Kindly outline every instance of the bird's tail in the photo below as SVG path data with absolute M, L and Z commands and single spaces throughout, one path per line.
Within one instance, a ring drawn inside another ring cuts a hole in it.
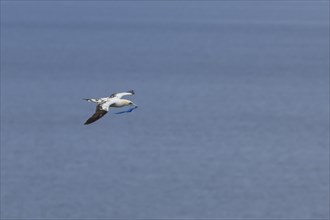
M 89 102 L 98 103 L 99 103 L 99 99 L 89 98 L 83 98 L 83 100 L 85 100 Z

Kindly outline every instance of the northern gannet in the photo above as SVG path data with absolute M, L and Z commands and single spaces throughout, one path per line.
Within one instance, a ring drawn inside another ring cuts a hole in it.
M 137 105 L 136 105 L 131 101 L 126 99 L 122 99 L 123 96 L 131 95 L 135 94 L 133 90 L 126 92 L 115 93 L 108 97 L 102 98 L 97 98 L 83 99 L 89 102 L 97 103 L 96 110 L 94 114 L 84 123 L 85 125 L 90 124 L 94 122 L 102 117 L 109 111 L 110 107 L 116 107 L 133 106 L 137 109 Z M 132 112 L 133 109 L 128 110 Z

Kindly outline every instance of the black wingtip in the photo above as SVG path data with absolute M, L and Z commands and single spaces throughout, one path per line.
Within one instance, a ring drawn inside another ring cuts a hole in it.
M 92 121 L 90 117 L 87 121 L 86 119 L 86 122 L 83 124 L 86 125 L 90 124 L 94 122 L 93 119 Z
M 135 94 L 134 90 L 129 90 L 131 91 L 127 91 L 133 94 L 134 95 Z
M 97 120 L 94 120 L 90 118 L 84 123 L 84 125 L 88 125 L 96 121 Z

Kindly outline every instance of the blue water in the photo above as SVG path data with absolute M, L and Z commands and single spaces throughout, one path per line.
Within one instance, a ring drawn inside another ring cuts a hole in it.
M 283 218 L 302 218 L 307 219 L 328 218 L 329 208 L 329 1 L 207 1 L 163 1 L 159 2 L 143 1 L 110 2 L 100 1 L 14 1 L 1 1 L 1 218 L 92 218 Z M 137 93 L 129 98 L 140 107 L 129 114 L 108 114 L 98 121 L 88 126 L 82 124 L 94 113 L 95 106 L 81 98 L 101 97 L 133 89 Z

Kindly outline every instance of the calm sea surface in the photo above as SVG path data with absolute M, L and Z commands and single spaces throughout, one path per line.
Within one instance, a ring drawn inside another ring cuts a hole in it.
M 71 1 L 67 2 L 45 1 L 1 1 L 1 218 L 8 218 L 144 218 L 328 218 L 329 207 L 329 1 L 218 1 L 182 1 L 140 2 Z M 137 95 L 128 97 L 140 106 L 130 114 L 117 115 L 110 113 L 100 120 L 88 126 L 82 125 L 93 113 L 96 107 L 81 98 L 108 96 L 112 93 L 134 89 Z

